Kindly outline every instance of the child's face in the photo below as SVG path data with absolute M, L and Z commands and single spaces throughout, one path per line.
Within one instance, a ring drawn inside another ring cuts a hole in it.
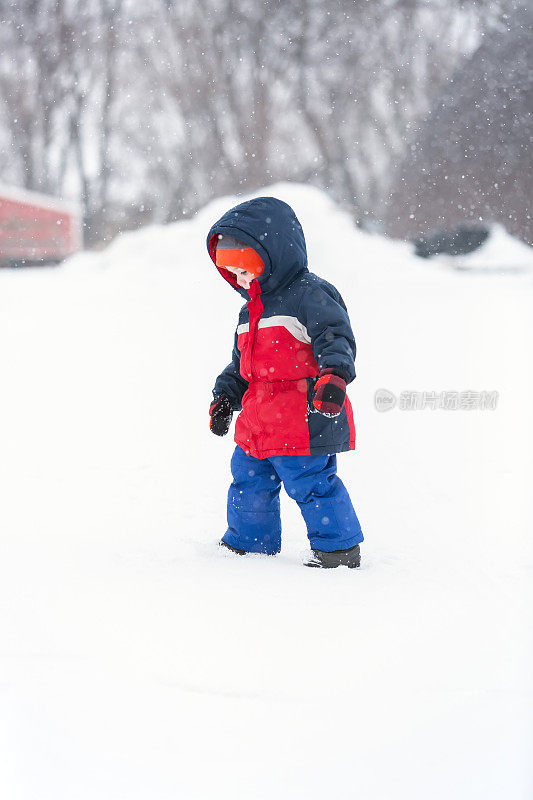
M 234 274 L 236 278 L 238 285 L 247 290 L 250 288 L 251 283 L 254 279 L 255 276 L 251 273 L 243 269 L 229 266 L 226 266 L 225 269 Z

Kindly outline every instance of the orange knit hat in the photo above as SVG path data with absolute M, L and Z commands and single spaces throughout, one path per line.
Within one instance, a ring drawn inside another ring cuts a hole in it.
M 264 272 L 264 262 L 256 251 L 251 247 L 242 242 L 230 236 L 222 235 L 217 242 L 216 251 L 216 263 L 217 267 L 231 267 L 245 270 L 257 278 Z

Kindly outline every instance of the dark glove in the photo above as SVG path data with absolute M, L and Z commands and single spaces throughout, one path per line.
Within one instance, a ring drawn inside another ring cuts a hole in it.
M 226 435 L 229 429 L 233 412 L 232 406 L 230 401 L 226 396 L 222 396 L 213 402 L 210 407 L 210 429 L 215 435 L 220 436 Z
M 318 378 L 314 387 L 315 391 L 313 401 L 313 406 L 322 414 L 328 417 L 335 417 L 340 414 L 343 406 L 346 395 L 346 381 L 331 369 L 324 369 L 319 372 Z

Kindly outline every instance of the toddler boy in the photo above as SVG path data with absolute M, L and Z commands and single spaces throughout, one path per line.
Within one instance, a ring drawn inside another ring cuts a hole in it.
M 233 411 L 240 411 L 235 428 L 236 447 L 231 462 L 233 480 L 228 493 L 228 528 L 219 544 L 236 553 L 278 553 L 281 547 L 280 484 L 298 504 L 305 521 L 312 552 L 305 564 L 312 567 L 360 566 L 361 527 L 345 486 L 336 474 L 336 454 L 355 448 L 355 432 L 351 405 L 345 387 L 354 379 L 355 342 L 344 301 L 335 287 L 308 270 L 304 232 L 293 210 L 285 203 L 271 196 L 250 200 L 227 211 L 212 227 L 207 238 L 208 251 L 220 274 L 247 301 L 240 311 L 231 362 L 216 379 L 210 411 L 210 430 L 220 437 L 228 432 Z

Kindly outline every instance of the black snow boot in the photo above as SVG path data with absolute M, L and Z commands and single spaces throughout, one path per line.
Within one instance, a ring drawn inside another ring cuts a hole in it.
M 313 554 L 304 562 L 304 566 L 320 568 L 335 568 L 341 566 L 346 566 L 350 568 L 356 568 L 360 566 L 360 549 L 358 544 L 348 549 L 328 552 L 313 549 L 311 552 Z
M 233 553 L 240 555 L 245 555 L 247 551 L 240 549 L 234 547 L 222 540 L 219 541 L 219 546 L 227 549 Z
M 222 540 L 219 541 L 219 546 L 225 548 L 233 553 L 240 555 L 246 555 L 250 553 L 250 551 L 243 550 L 232 546 Z M 263 553 L 257 552 L 251 553 L 254 555 L 261 555 L 274 556 L 278 554 L 277 550 L 276 552 L 270 553 Z

